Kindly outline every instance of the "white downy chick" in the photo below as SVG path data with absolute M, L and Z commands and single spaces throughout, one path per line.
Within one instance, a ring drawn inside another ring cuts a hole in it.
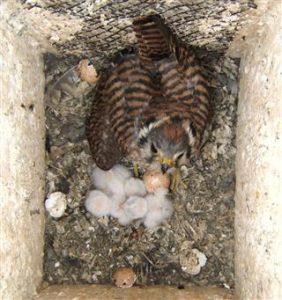
M 125 190 L 124 185 L 125 183 L 123 178 L 117 173 L 112 170 L 110 170 L 111 176 L 110 175 L 107 181 L 106 193 L 110 196 L 115 195 L 124 196 L 125 194 Z
M 148 211 L 143 221 L 144 225 L 148 228 L 152 228 L 157 226 L 161 224 L 164 220 L 171 216 L 172 212 L 173 212 L 173 208 L 172 204 L 167 197 L 167 194 L 168 190 L 166 189 L 159 189 L 154 192 L 154 193 L 149 195 L 146 197 L 147 203 Z
M 91 175 L 91 180 L 95 188 L 104 191 L 106 190 L 107 182 L 109 176 L 108 171 L 104 171 L 101 169 L 97 167 L 95 167 Z
M 99 189 L 106 193 L 109 196 L 116 194 L 119 195 L 124 195 L 125 193 L 124 186 L 124 182 L 128 175 L 129 176 L 130 176 L 130 172 L 124 167 L 120 165 L 115 165 L 112 169 L 108 171 L 104 171 L 97 167 L 93 170 L 91 178 L 95 188 Z
M 118 165 L 113 166 L 112 171 L 116 174 L 122 178 L 126 180 L 127 179 L 132 176 L 131 172 L 125 167 L 119 164 L 116 164 Z
M 112 196 L 111 197 L 111 204 L 110 215 L 115 218 L 119 218 L 123 213 L 123 204 L 125 201 L 125 196 L 121 195 L 114 195 Z
M 142 197 L 146 195 L 146 190 L 144 182 L 140 179 L 136 178 L 130 178 L 126 180 L 125 185 L 125 192 L 128 197 L 133 196 L 140 196 Z
M 122 214 L 118 219 L 119 223 L 123 225 L 126 225 L 136 219 L 143 218 L 147 212 L 147 202 L 145 198 L 140 197 L 136 196 L 133 196 L 129 198 L 122 204 Z
M 118 198 L 124 197 L 125 195 L 125 184 L 127 180 L 131 177 L 131 174 L 129 170 L 125 167 L 121 165 L 117 164 L 108 172 L 112 171 L 113 176 L 112 177 L 107 183 L 107 187 L 109 192 L 110 193 Z
M 111 205 L 111 201 L 110 199 L 106 194 L 101 191 L 97 190 L 91 190 L 89 194 L 85 201 L 85 206 L 86 210 L 96 217 L 100 217 L 108 215 L 110 213 Z

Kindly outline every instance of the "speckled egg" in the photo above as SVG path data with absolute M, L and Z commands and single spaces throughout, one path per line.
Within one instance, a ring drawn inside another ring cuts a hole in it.
M 77 70 L 78 75 L 82 81 L 85 81 L 89 83 L 95 83 L 98 79 L 98 75 L 93 65 L 89 64 L 89 60 L 87 59 L 82 59 L 78 65 Z
M 120 267 L 122 268 L 117 269 L 115 273 L 113 275 L 113 281 L 116 286 L 120 288 L 128 288 L 132 287 L 135 282 L 137 278 L 136 274 L 135 273 L 132 268 L 124 267 Z
M 147 192 L 152 193 L 161 188 L 163 188 L 168 189 L 170 185 L 170 180 L 167 174 L 163 174 L 161 171 L 153 170 L 149 170 L 147 171 L 146 171 L 143 177 L 143 179 Z

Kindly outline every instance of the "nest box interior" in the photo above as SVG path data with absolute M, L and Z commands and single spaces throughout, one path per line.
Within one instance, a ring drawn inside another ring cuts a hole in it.
M 282 295 L 282 208 L 280 200 L 282 196 L 281 136 L 282 132 L 281 78 L 282 74 L 281 43 L 281 7 L 279 1 L 272 0 L 242 1 L 124 1 L 66 1 L 14 0 L 1 2 L 1 136 L 1 198 L 0 207 L 1 219 L 0 244 L 1 278 L 0 293 L 3 299 L 129 299 L 133 297 L 159 299 L 236 299 L 280 299 Z M 209 138 L 198 160 L 182 170 L 188 188 L 181 194 L 172 198 L 174 214 L 156 229 L 147 229 L 138 222 L 123 227 L 110 217 L 95 218 L 86 211 L 83 203 L 91 185 L 90 178 L 93 162 L 85 135 L 85 124 L 95 89 L 95 84 L 71 81 L 69 76 L 79 62 L 86 58 L 91 60 L 98 71 L 111 62 L 111 58 L 118 53 L 122 55 L 136 47 L 136 40 L 132 28 L 132 19 L 151 13 L 159 13 L 179 38 L 192 46 L 206 72 L 209 83 L 214 114 Z M 119 289 L 112 285 L 112 273 L 120 266 L 131 267 L 137 274 L 136 286 L 128 289 Z M 67 208 L 62 218 L 52 218 L 44 209 L 45 198 L 55 192 L 61 192 L 67 198 Z M 195 251 L 200 252 L 208 259 L 196 275 L 191 270 Z

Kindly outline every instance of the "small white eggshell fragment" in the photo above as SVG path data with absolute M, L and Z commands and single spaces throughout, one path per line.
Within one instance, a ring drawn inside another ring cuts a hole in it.
M 180 255 L 179 260 L 182 270 L 187 273 L 191 275 L 195 275 L 199 274 L 202 267 L 206 264 L 207 260 L 207 258 L 204 253 L 200 252 L 198 249 L 194 248 L 186 253 L 185 252 Z
M 125 225 L 129 224 L 131 222 L 136 219 L 143 218 L 147 212 L 147 202 L 145 198 L 140 197 L 136 196 L 132 196 L 125 201 L 122 206 L 122 214 L 119 218 L 118 220 L 120 224 Z
M 125 192 L 128 197 L 136 195 L 137 196 L 141 196 L 141 197 L 146 195 L 146 189 L 144 183 L 141 179 L 135 178 L 130 178 L 126 181 L 125 186 Z
M 111 206 L 111 201 L 107 195 L 101 191 L 97 190 L 91 190 L 89 194 L 85 201 L 85 206 L 86 210 L 92 214 L 97 217 L 107 216 L 110 212 Z
M 170 180 L 167 174 L 163 174 L 161 171 L 153 170 L 150 170 L 146 171 L 143 177 L 143 179 L 146 189 L 150 194 L 160 188 L 164 188 L 168 189 L 170 185 Z
M 192 252 L 197 255 L 200 267 L 206 266 L 205 265 L 207 261 L 207 258 L 205 254 L 199 251 L 199 250 L 195 248 L 191 250 L 193 251 Z
M 114 166 L 113 165 L 112 171 L 119 176 L 124 179 L 127 179 L 132 176 L 131 172 L 125 167 L 119 164 L 118 164 Z
M 149 195 L 146 197 L 147 203 L 147 207 L 148 211 L 145 217 L 144 218 L 143 222 L 146 227 L 151 228 L 155 227 L 159 225 L 166 219 L 171 216 L 171 215 L 173 211 L 173 207 L 170 201 L 166 198 L 166 193 L 167 193 L 164 189 L 160 189 L 157 194 L 153 194 Z
M 62 217 L 66 209 L 67 205 L 66 196 L 64 193 L 60 192 L 54 192 L 49 195 L 45 202 L 45 207 L 48 212 L 51 216 L 55 218 L 59 218 Z

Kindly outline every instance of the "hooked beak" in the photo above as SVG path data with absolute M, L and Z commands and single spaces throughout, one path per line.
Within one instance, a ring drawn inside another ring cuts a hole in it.
M 163 174 L 166 173 L 166 172 L 169 168 L 170 166 L 167 164 L 161 164 L 161 170 Z
M 163 174 L 167 172 L 167 170 L 173 166 L 173 164 L 174 164 L 172 159 L 170 159 L 162 158 L 160 162 L 161 162 L 161 170 Z

